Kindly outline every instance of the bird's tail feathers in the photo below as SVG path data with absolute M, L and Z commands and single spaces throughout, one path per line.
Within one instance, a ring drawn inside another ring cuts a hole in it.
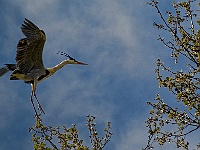
M 5 67 L 1 68 L 0 69 L 0 77 L 7 73 L 9 71 L 14 71 L 16 68 L 16 64 L 5 64 Z
M 7 73 L 9 70 L 10 69 L 6 66 L 2 68 L 0 68 L 0 77 Z
M 17 65 L 15 64 L 5 64 L 8 68 L 10 71 L 14 71 L 17 67 Z

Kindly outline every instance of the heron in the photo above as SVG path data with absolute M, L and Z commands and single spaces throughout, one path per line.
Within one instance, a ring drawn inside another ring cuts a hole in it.
M 63 67 L 68 64 L 70 64 L 88 65 L 88 64 L 78 61 L 67 54 L 63 52 L 59 51 L 60 54 L 65 56 L 69 59 L 66 59 L 61 62 L 55 66 L 50 68 L 45 68 L 43 62 L 42 56 L 44 45 L 46 40 L 46 36 L 44 31 L 39 29 L 38 27 L 29 20 L 25 18 L 24 22 L 21 27 L 22 32 L 25 36 L 27 38 L 24 38 L 20 39 L 17 45 L 17 51 L 15 61 L 16 59 L 16 64 L 5 64 L 5 66 L 4 67 L 0 69 L 0 77 L 7 73 L 7 72 L 12 71 L 10 78 L 10 80 L 22 80 L 26 83 L 31 84 L 32 90 L 30 98 L 32 104 L 36 115 L 37 115 L 37 112 L 35 106 L 34 107 L 33 96 L 34 96 L 38 105 L 38 109 L 43 113 L 45 114 L 42 108 L 36 95 L 36 89 L 37 83 L 38 83 L 53 75 L 56 72 Z

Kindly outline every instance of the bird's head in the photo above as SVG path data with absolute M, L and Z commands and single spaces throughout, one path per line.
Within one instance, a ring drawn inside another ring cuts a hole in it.
M 65 60 L 69 63 L 67 64 L 75 64 L 84 65 L 88 65 L 88 64 L 78 61 L 67 54 L 63 52 L 59 51 L 58 52 L 57 54 L 63 55 L 67 57 L 69 59 Z

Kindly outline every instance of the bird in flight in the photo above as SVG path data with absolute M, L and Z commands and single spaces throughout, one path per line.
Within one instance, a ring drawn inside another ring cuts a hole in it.
M 24 23 L 21 27 L 22 33 L 27 37 L 20 40 L 19 41 L 17 46 L 16 63 L 17 64 L 7 64 L 2 68 L 0 68 L 0 76 L 2 76 L 8 72 L 9 71 L 13 71 L 10 77 L 10 80 L 22 80 L 26 83 L 31 84 L 32 88 L 32 92 L 30 98 L 32 104 L 36 115 L 37 115 L 37 112 L 35 106 L 34 107 L 33 96 L 34 96 L 37 102 L 39 111 L 43 113 L 45 112 L 43 110 L 36 95 L 36 87 L 38 82 L 40 82 L 49 77 L 64 66 L 68 64 L 72 64 L 87 65 L 86 63 L 80 62 L 76 60 L 67 54 L 59 51 L 60 54 L 66 56 L 68 59 L 62 61 L 62 62 L 55 66 L 50 68 L 45 68 L 43 64 L 42 54 L 43 52 L 44 45 L 46 40 L 46 36 L 44 31 L 39 29 L 37 26 L 27 19 L 25 17 Z

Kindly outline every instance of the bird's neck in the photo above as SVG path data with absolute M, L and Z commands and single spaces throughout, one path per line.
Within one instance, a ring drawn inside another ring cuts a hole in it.
M 72 64 L 71 63 L 69 60 L 65 60 L 63 61 L 57 65 L 53 67 L 49 68 L 48 67 L 45 71 L 45 74 L 41 76 L 38 78 L 38 82 L 40 82 L 52 75 L 57 71 L 63 67 L 64 66 L 68 64 Z
M 51 68 L 47 68 L 51 70 L 49 71 L 52 73 L 54 73 L 63 67 L 68 64 L 70 64 L 69 61 L 70 60 L 63 60 L 62 62 L 55 66 Z

